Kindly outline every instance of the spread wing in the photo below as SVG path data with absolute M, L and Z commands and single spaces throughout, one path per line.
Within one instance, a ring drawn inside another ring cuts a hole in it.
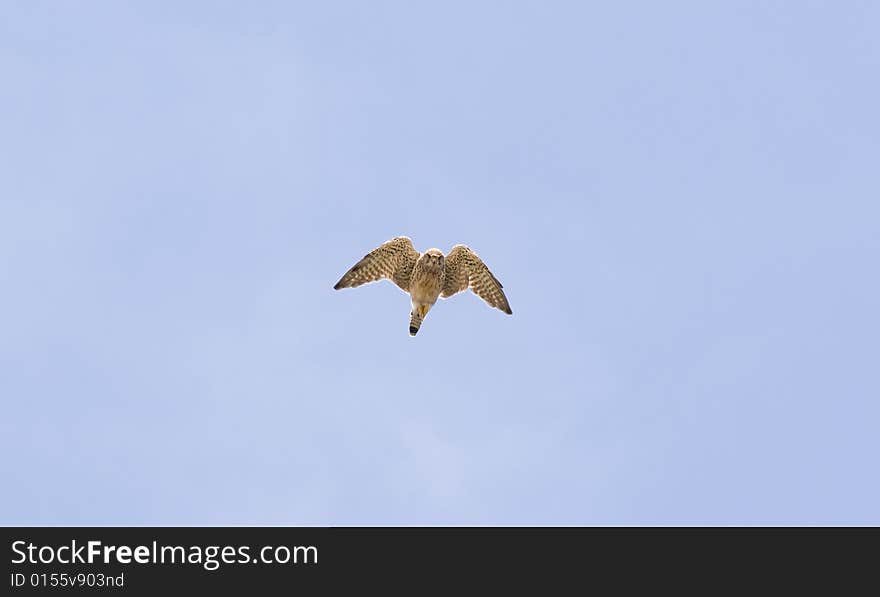
M 502 285 L 477 255 L 470 249 L 463 245 L 456 245 L 445 258 L 445 279 L 441 297 L 448 298 L 459 292 L 470 289 L 492 307 L 496 307 L 508 314 L 513 314 L 502 288 Z
M 408 292 L 412 270 L 420 255 L 414 248 L 411 240 L 407 237 L 398 237 L 386 242 L 366 255 L 346 272 L 333 288 L 337 290 L 342 288 L 355 287 L 382 279 L 388 278 L 404 291 Z

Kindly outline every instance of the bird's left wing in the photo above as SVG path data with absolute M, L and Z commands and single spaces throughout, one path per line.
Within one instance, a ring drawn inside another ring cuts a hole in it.
M 445 258 L 445 274 L 444 285 L 441 292 L 441 297 L 448 298 L 459 292 L 470 289 L 492 307 L 498 308 L 508 314 L 513 314 L 502 288 L 502 285 L 478 256 L 470 249 L 463 245 L 456 245 Z
M 420 255 L 408 237 L 398 237 L 386 242 L 366 255 L 342 276 L 333 288 L 337 290 L 342 288 L 355 287 L 385 278 L 391 279 L 401 289 L 408 292 L 412 270 Z

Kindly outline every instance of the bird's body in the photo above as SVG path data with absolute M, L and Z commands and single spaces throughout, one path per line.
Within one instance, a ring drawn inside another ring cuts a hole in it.
M 410 333 L 414 336 L 427 313 L 436 302 L 441 293 L 445 277 L 445 269 L 443 265 L 444 255 L 437 249 L 430 249 L 419 257 L 414 266 L 409 288 L 412 306 L 410 328 Z
M 417 252 L 408 237 L 398 237 L 383 244 L 366 255 L 345 274 L 333 288 L 338 289 L 352 287 L 386 278 L 391 280 L 404 291 L 410 294 L 412 306 L 410 322 L 410 334 L 415 336 L 428 312 L 440 297 L 447 298 L 469 288 L 490 305 L 508 314 L 512 314 L 501 284 L 474 252 L 464 245 L 456 245 L 446 257 L 439 249 L 433 248 L 421 253 Z

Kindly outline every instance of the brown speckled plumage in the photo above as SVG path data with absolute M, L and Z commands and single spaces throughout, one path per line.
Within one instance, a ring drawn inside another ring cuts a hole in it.
M 366 255 L 345 274 L 333 288 L 338 289 L 352 287 L 383 279 L 389 279 L 411 296 L 412 307 L 409 333 L 414 336 L 418 331 L 427 313 L 438 298 L 448 298 L 469 288 L 488 304 L 508 314 L 512 313 L 501 284 L 476 254 L 465 245 L 456 245 L 446 257 L 437 249 L 430 249 L 421 254 L 415 250 L 409 237 L 397 237 L 383 244 Z

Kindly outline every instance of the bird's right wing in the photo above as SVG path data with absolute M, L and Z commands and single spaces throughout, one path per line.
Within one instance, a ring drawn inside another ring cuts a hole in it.
M 350 287 L 355 287 L 382 279 L 388 278 L 404 291 L 408 292 L 412 270 L 420 255 L 408 237 L 397 237 L 386 242 L 366 255 L 346 272 L 333 288 L 337 290 Z

